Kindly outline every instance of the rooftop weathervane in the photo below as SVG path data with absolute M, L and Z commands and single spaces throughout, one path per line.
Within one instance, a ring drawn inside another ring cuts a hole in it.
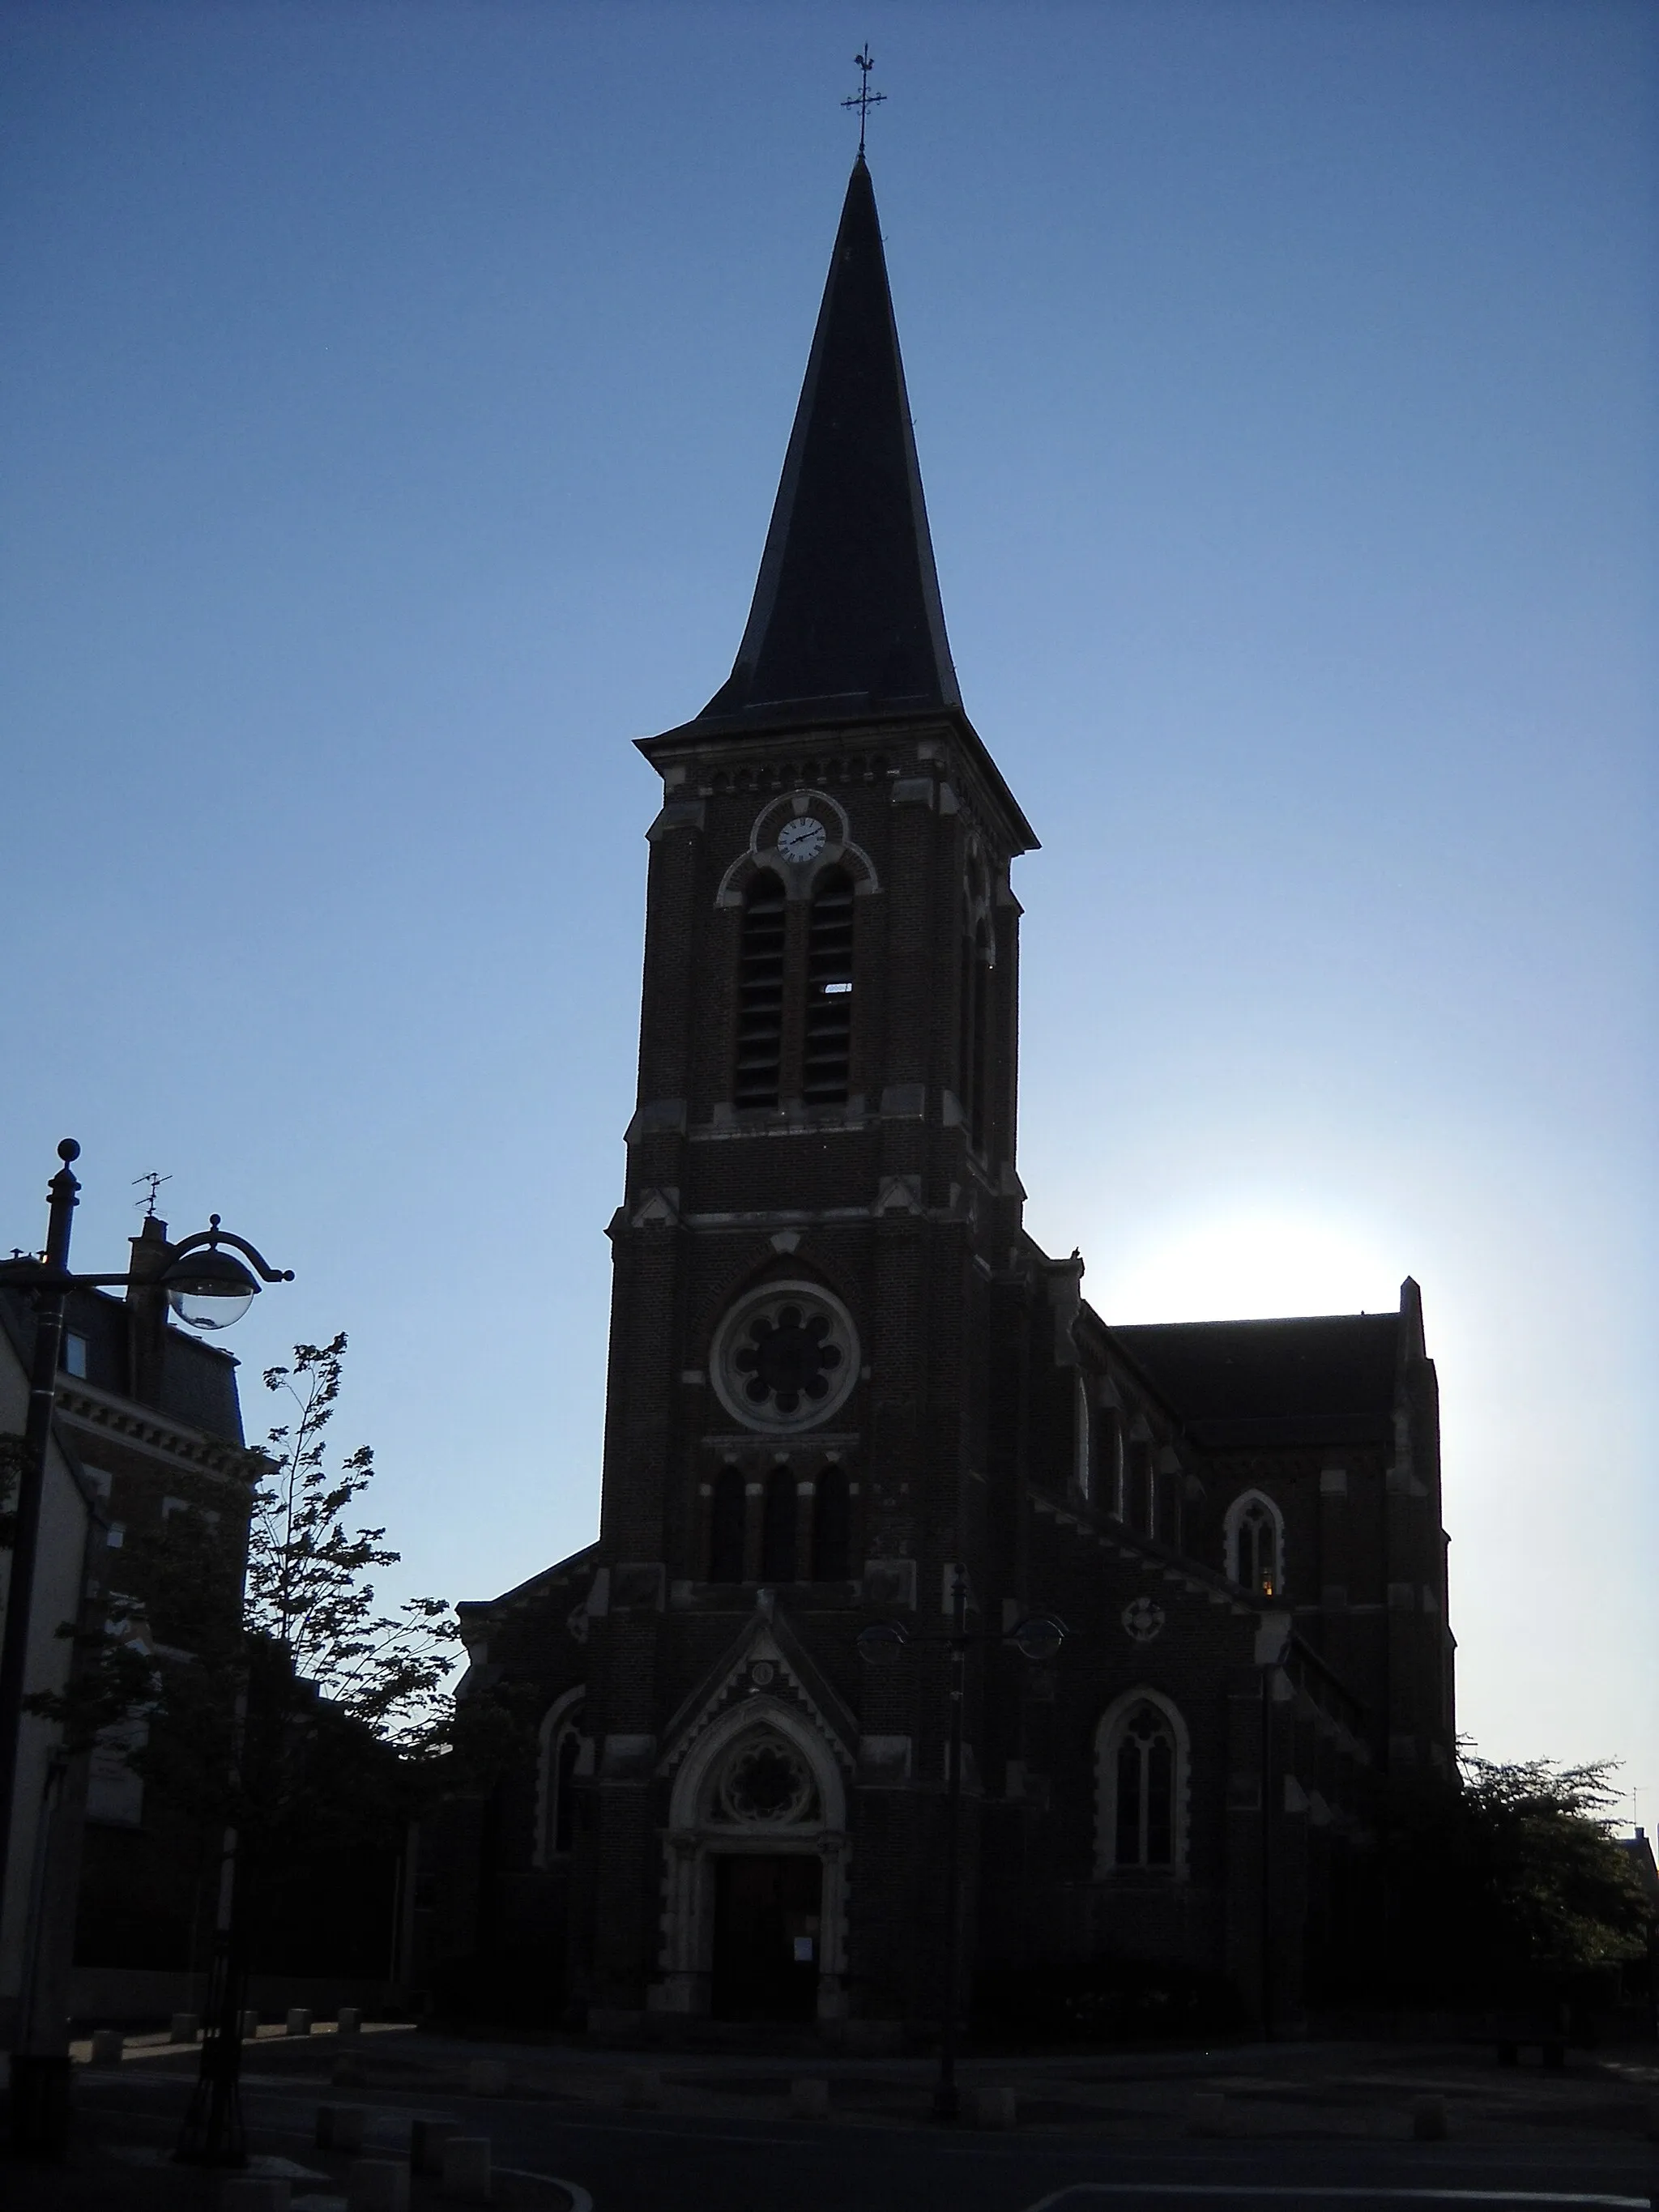
M 866 131 L 869 107 L 884 101 L 886 94 L 870 90 L 869 77 L 873 64 L 866 41 L 864 48 L 854 58 L 863 74 L 860 92 L 844 100 L 841 104 L 847 108 L 858 108 L 860 118 L 859 156 L 861 161 L 865 156 Z

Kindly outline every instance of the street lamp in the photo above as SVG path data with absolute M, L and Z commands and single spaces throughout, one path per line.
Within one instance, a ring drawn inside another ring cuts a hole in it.
M 872 1623 L 854 1639 L 860 1658 L 875 1668 L 894 1665 L 912 1644 L 944 1642 L 950 1649 L 950 1702 L 945 1871 L 945 1996 L 939 2069 L 933 2099 L 933 2118 L 954 2123 L 961 2111 L 956 2070 L 960 1982 L 960 1814 L 966 1656 L 972 1645 L 1007 1644 L 1033 1662 L 1053 1659 L 1068 1632 L 1063 1621 L 1046 1613 L 1028 1617 L 1006 1633 L 968 1632 L 966 1626 L 967 1584 L 964 1569 L 958 1564 L 952 1567 L 951 1629 L 911 1632 L 897 1620 Z
M 210 1227 L 176 1245 L 161 1277 L 71 1273 L 69 1265 L 72 1218 L 81 1185 L 70 1170 L 81 1146 L 68 1138 L 57 1147 L 61 1166 L 48 1185 L 48 1230 L 45 1251 L 0 1261 L 0 1286 L 28 1291 L 35 1297 L 36 1324 L 0 1667 L 0 1914 L 3 1913 L 14 1818 L 30 1623 L 47 1462 L 68 1297 L 73 1289 L 161 1285 L 179 1320 L 196 1329 L 222 1329 L 245 1314 L 263 1282 L 292 1281 L 292 1270 L 273 1270 L 250 1243 L 222 1230 L 217 1214 Z M 13 2051 L 10 2059 L 14 2141 L 38 2148 L 59 2148 L 66 2127 L 69 2059 L 63 2053 Z

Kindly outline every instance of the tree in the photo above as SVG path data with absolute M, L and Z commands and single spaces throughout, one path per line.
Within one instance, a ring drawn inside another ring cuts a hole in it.
M 335 1413 L 347 1340 L 343 1333 L 325 1346 L 296 1346 L 292 1366 L 266 1370 L 264 1387 L 293 1398 L 298 1418 L 268 1432 L 269 1480 L 254 1492 L 249 1530 L 244 1618 L 247 1632 L 277 1646 L 295 1680 L 308 1682 L 340 1712 L 409 1754 L 428 1751 L 441 1739 L 449 1706 L 442 1688 L 451 1668 L 458 1629 L 447 1601 L 409 1599 L 395 1616 L 378 1613 L 368 1571 L 397 1564 L 401 1554 L 385 1547 L 385 1528 L 349 1529 L 344 1517 L 374 1479 L 373 1448 L 361 1445 L 331 1474 L 326 1463 L 326 1431 Z
M 398 1562 L 382 1528 L 350 1526 L 353 1508 L 374 1480 L 373 1451 L 360 1446 L 330 1471 L 327 1434 L 339 1396 L 347 1340 L 343 1333 L 325 1345 L 297 1345 L 291 1364 L 266 1371 L 266 1389 L 292 1399 L 295 1415 L 270 1430 L 253 1483 L 240 1495 L 211 1476 L 174 1476 L 178 1507 L 161 1522 L 132 1527 L 117 1553 L 100 1621 L 59 1630 L 77 1642 L 77 1661 L 67 1692 L 34 1697 L 31 1709 L 58 1722 L 72 1749 L 100 1744 L 125 1759 L 167 1809 L 212 1847 L 226 1829 L 242 1837 L 244 1889 L 267 1900 L 248 1923 L 256 1950 L 274 1938 L 272 1899 L 287 1888 L 303 1899 L 307 1869 L 398 1849 L 448 1737 L 450 1701 L 445 1692 L 459 1631 L 445 1601 L 416 1598 L 390 1614 L 378 1607 L 371 1573 Z
M 1613 1838 L 1607 1814 L 1616 1801 L 1613 1760 L 1567 1767 L 1545 1759 L 1514 1763 L 1490 1762 L 1467 1747 L 1461 1752 L 1458 1783 L 1395 1796 L 1389 1808 L 1382 1844 L 1390 1911 L 1383 1978 L 1399 1994 L 1442 2003 L 1472 2006 L 1559 2001 L 1597 1981 L 1615 1987 L 1620 1972 L 1647 1955 L 1652 1907 L 1631 1858 Z

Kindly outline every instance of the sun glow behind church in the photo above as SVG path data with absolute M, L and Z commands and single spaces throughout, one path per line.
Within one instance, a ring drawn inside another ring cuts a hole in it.
M 1382 1238 L 1363 1225 L 1264 1194 L 1255 1198 L 1231 1198 L 1177 1213 L 1143 1216 L 1129 1240 L 1103 1254 L 1085 1282 L 1091 1302 L 1111 1321 L 1119 1323 L 1266 1318 L 1330 1313 L 1387 1312 L 1397 1310 L 1401 1269 L 1388 1258 Z

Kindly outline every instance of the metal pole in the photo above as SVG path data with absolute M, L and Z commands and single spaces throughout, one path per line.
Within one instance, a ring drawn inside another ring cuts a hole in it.
M 249 1844 L 234 1824 L 223 1830 L 218 1898 L 198 2075 L 174 2152 L 176 2162 L 236 2167 L 246 2163 L 246 2140 L 240 2094 L 243 2014 L 248 1987 L 248 1894 L 251 1879 Z M 246 1682 L 237 1695 L 232 1735 L 232 1794 L 241 1818 L 248 1699 Z
M 960 1814 L 966 1657 L 966 1584 L 963 1569 L 958 1565 L 953 1571 L 950 1686 L 949 1756 L 945 1864 L 945 1955 L 943 2016 L 939 2072 L 932 2106 L 935 2119 L 951 2123 L 958 2118 L 960 2106 L 956 2073 L 960 1973 Z
M 3 1645 L 0 1649 L 0 1927 L 3 1922 L 17 1787 L 17 1767 L 27 1677 L 29 1633 L 45 1486 L 67 1297 L 67 1284 L 38 1292 L 36 1327 L 7 1599 Z M 72 1215 L 80 1186 L 68 1164 L 79 1156 L 79 1144 L 66 1138 L 57 1149 L 64 1165 L 48 1185 L 49 1213 L 46 1267 L 59 1277 L 67 1275 Z
M 1261 2029 L 1264 2041 L 1272 2039 L 1273 2029 L 1273 1975 L 1272 1806 L 1271 1715 L 1273 1667 L 1263 1667 L 1261 1677 L 1261 1768 L 1260 1784 L 1261 1805 L 1260 1926 Z

